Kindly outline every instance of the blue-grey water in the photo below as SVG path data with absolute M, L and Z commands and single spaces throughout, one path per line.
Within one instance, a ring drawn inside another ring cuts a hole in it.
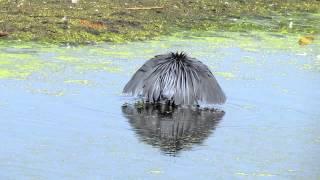
M 201 34 L 186 33 L 151 41 L 120 44 L 107 43 L 98 45 L 73 47 L 19 42 L 0 42 L 0 179 L 259 179 L 263 178 L 280 179 L 320 179 L 320 90 L 320 50 L 318 40 L 306 46 L 300 46 L 297 42 L 299 37 L 268 34 L 211 33 Z M 168 115 L 163 115 L 166 111 L 122 106 L 128 102 L 133 102 L 133 98 L 121 96 L 122 89 L 135 71 L 148 59 L 155 55 L 177 50 L 183 51 L 207 64 L 213 72 L 228 97 L 226 104 L 216 107 L 226 112 L 216 116 L 207 111 L 199 112 L 186 111 L 179 109 Z

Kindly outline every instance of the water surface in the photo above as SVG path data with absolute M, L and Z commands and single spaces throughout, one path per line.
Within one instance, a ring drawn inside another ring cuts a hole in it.
M 120 44 L 102 44 L 93 46 L 65 47 L 33 43 L 13 42 L 0 42 L 0 137 L 1 141 L 0 156 L 0 179 L 143 179 L 255 179 L 263 177 L 270 177 L 274 179 L 320 179 L 320 172 L 320 127 L 319 123 L 320 115 L 320 50 L 319 41 L 315 40 L 312 44 L 303 47 L 298 44 L 299 36 L 255 33 L 209 33 L 201 34 L 185 32 L 151 41 Z M 121 96 L 122 88 L 136 70 L 148 59 L 155 55 L 178 50 L 183 51 L 207 64 L 213 72 L 228 97 L 227 103 L 219 108 L 226 113 L 214 114 L 208 111 L 202 112 L 177 109 L 168 114 L 166 109 L 138 109 L 131 106 L 122 106 L 127 102 L 133 102 L 132 98 Z

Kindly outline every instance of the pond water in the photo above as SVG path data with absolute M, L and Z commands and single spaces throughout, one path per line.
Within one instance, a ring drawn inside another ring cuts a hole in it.
M 1 142 L 0 155 L 0 179 L 166 179 L 255 179 L 265 177 L 276 179 L 320 179 L 320 110 L 320 47 L 317 39 L 309 45 L 301 46 L 297 43 L 300 36 L 259 33 L 195 33 L 185 32 L 151 41 L 120 44 L 101 44 L 92 46 L 64 47 L 43 44 L 16 42 L 0 42 L 0 138 Z M 122 89 L 135 71 L 148 59 L 155 55 L 177 50 L 186 52 L 207 64 L 214 74 L 228 97 L 226 104 L 216 107 L 224 111 L 219 113 L 191 111 L 180 109 L 171 110 L 172 114 L 166 115 L 166 109 L 149 108 L 141 109 L 131 106 L 122 106 L 128 102 L 134 102 L 133 98 L 121 96 Z

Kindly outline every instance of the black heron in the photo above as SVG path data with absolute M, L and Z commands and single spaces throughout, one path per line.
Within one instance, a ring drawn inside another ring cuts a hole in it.
M 225 94 L 212 73 L 208 67 L 200 61 L 194 58 L 188 57 L 184 52 L 171 53 L 160 55 L 158 55 L 144 63 L 142 67 L 137 71 L 123 89 L 123 93 L 135 96 L 143 97 L 144 101 L 150 103 L 165 103 L 173 105 L 199 105 L 200 103 L 211 104 L 223 104 L 226 100 Z

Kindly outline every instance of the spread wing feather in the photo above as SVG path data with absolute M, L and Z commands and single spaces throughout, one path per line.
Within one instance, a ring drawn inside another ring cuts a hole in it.
M 216 79 L 208 67 L 201 62 L 199 61 L 194 61 L 194 65 L 197 70 L 197 74 L 198 74 L 200 81 L 198 91 L 196 92 L 198 97 L 200 101 L 210 104 L 221 104 L 225 103 L 226 99 L 226 97 L 222 89 L 218 83 Z
M 142 95 L 144 83 L 145 78 L 148 77 L 152 70 L 156 65 L 160 63 L 161 62 L 157 59 L 162 59 L 167 57 L 169 55 L 158 55 L 144 63 L 142 67 L 137 70 L 137 71 L 130 80 L 125 86 L 123 90 L 123 93 L 128 94 L 134 96 L 138 96 Z

